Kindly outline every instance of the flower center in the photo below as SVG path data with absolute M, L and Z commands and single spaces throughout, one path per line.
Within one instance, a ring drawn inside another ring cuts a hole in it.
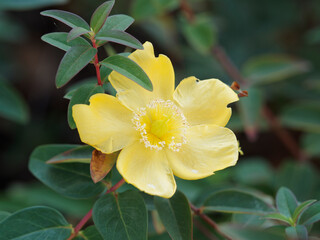
M 168 100 L 167 101 L 161 100 L 153 100 L 144 108 L 140 108 L 135 112 L 132 120 L 136 128 L 139 132 L 141 136 L 141 142 L 144 142 L 145 146 L 149 148 L 154 149 L 160 150 L 164 147 L 167 147 L 173 151 L 177 151 L 181 148 L 182 144 L 186 143 L 186 139 L 185 135 L 188 125 L 185 117 L 181 111 L 172 101 Z

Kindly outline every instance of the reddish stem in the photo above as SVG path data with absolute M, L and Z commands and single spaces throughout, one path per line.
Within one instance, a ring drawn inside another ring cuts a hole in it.
M 68 239 L 69 240 L 70 240 L 77 236 L 79 232 L 86 223 L 91 219 L 92 215 L 92 208 L 80 221 L 76 226 L 74 229 L 74 231 Z M 106 194 L 116 191 L 119 188 L 126 182 L 124 181 L 126 180 L 122 179 L 121 180 L 109 189 L 107 190 Z
M 217 231 L 220 235 L 229 240 L 231 240 L 231 238 L 223 233 L 220 229 L 217 223 L 215 222 L 205 214 L 201 211 L 201 209 L 196 207 L 192 204 L 190 202 L 190 207 L 194 213 L 204 220 L 207 224 L 208 224 Z
M 94 57 L 94 65 L 96 70 L 96 74 L 99 87 L 100 86 L 104 85 L 103 84 L 101 80 L 100 67 L 100 66 L 98 58 L 98 50 Z M 96 40 L 93 38 L 91 39 L 93 47 L 96 49 L 98 49 L 96 44 Z

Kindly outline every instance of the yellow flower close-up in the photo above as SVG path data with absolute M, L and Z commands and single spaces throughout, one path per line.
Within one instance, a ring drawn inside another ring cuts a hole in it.
M 126 181 L 146 193 L 167 198 L 171 197 L 176 191 L 176 184 L 174 175 L 180 178 L 190 180 L 203 178 L 211 175 L 216 171 L 235 165 L 238 159 L 238 142 L 233 132 L 225 127 L 231 116 L 231 108 L 227 105 L 238 100 L 237 94 L 227 85 L 217 79 L 199 80 L 194 77 L 189 77 L 181 81 L 175 90 L 175 79 L 173 67 L 169 58 L 164 55 L 155 56 L 153 47 L 150 42 L 145 42 L 143 50 L 137 50 L 128 57 L 136 62 L 147 74 L 153 85 L 153 91 L 151 92 L 143 88 L 138 84 L 114 71 L 109 75 L 109 80 L 117 92 L 116 97 L 106 94 L 95 94 L 90 99 L 90 105 L 80 104 L 73 106 L 73 116 L 82 142 L 90 145 L 102 152 L 108 154 L 121 150 L 116 163 L 117 169 Z

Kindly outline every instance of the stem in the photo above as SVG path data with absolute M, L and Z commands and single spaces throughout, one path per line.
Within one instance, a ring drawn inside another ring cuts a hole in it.
M 92 208 L 80 221 L 76 226 L 74 229 L 74 231 L 68 239 L 69 240 L 70 240 L 77 236 L 79 232 L 86 223 L 91 219 L 92 215 Z M 106 194 L 116 191 L 119 188 L 126 182 L 124 181 L 126 180 L 122 179 L 121 180 L 109 189 L 107 190 Z
M 98 50 L 97 51 L 97 52 L 94 57 L 94 65 L 96 70 L 96 74 L 99 87 L 100 86 L 104 85 L 103 84 L 101 80 L 100 70 L 100 66 L 98 58 Z M 93 38 L 91 38 L 91 41 L 94 48 L 97 49 L 96 40 Z
M 194 213 L 204 220 L 204 221 L 217 231 L 220 235 L 229 240 L 231 240 L 231 238 L 223 233 L 220 229 L 217 223 L 215 222 L 205 214 L 200 209 L 196 207 L 192 204 L 190 202 L 190 207 Z

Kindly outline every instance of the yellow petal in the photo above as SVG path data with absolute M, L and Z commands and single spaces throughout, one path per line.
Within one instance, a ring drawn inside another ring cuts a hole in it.
M 181 108 L 187 119 L 189 124 L 193 125 L 206 124 L 215 124 L 221 126 L 225 126 L 229 120 L 231 115 L 231 108 L 228 108 L 227 105 L 238 100 L 237 94 L 228 86 L 219 80 L 217 79 L 212 79 L 200 81 L 194 77 L 190 77 L 181 81 L 181 82 L 176 89 L 173 97 L 176 102 Z
M 233 132 L 226 128 L 215 125 L 198 125 L 189 128 L 187 132 L 187 143 L 182 146 L 179 152 L 175 152 L 169 149 L 166 150 L 168 159 L 171 167 L 175 175 L 181 178 L 190 180 L 203 178 L 213 174 L 213 172 L 231 166 L 235 165 L 238 159 L 238 142 Z
M 110 74 L 109 79 L 112 85 L 117 91 L 117 96 L 122 103 L 126 106 L 132 110 L 136 110 L 139 107 L 145 107 L 151 100 L 156 99 L 170 100 L 172 97 L 174 89 L 174 71 L 170 59 L 164 55 L 159 55 L 159 57 L 155 57 L 154 52 L 153 46 L 150 42 L 146 42 L 143 46 L 144 46 L 144 50 L 137 50 L 130 55 L 129 58 L 136 62 L 146 73 L 150 79 L 153 85 L 153 92 L 146 90 L 136 83 L 120 74 L 114 71 Z
M 90 99 L 90 105 L 78 104 L 73 106 L 73 116 L 82 142 L 86 143 L 103 152 L 108 154 L 119 150 L 126 146 L 136 139 L 138 138 L 136 129 L 135 130 L 131 121 L 133 115 L 131 111 L 121 104 L 119 100 L 112 96 L 105 94 L 95 94 Z
M 135 186 L 142 191 L 152 195 L 157 195 L 165 198 L 169 198 L 175 193 L 176 189 L 176 184 L 173 175 L 172 171 L 169 166 L 168 161 L 166 157 L 165 151 L 146 148 L 144 144 L 138 141 L 129 146 L 124 148 L 120 153 L 117 162 L 117 168 L 119 172 L 127 182 Z

